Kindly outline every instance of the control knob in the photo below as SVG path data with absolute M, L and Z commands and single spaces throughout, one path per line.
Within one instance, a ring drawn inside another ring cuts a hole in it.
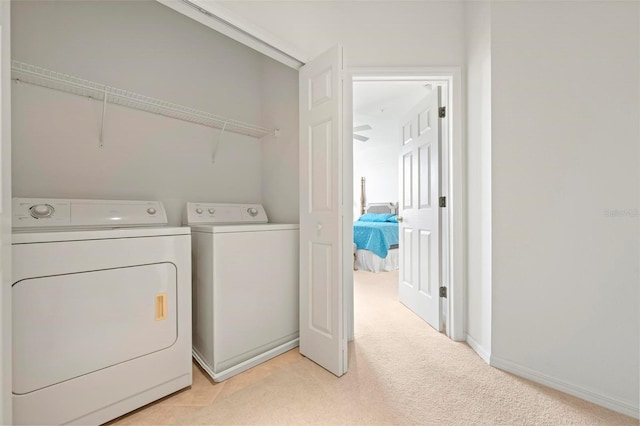
M 200 208 L 196 208 L 196 210 L 195 210 L 197 214 L 202 214 L 203 212 L 204 211 Z
M 248 214 L 253 217 L 257 216 L 258 212 L 259 211 L 255 208 L 251 208 L 247 209 Z
M 215 213 L 215 209 L 213 208 L 209 208 L 208 210 L 209 214 L 213 215 Z
M 47 204 L 39 204 L 33 206 L 29 209 L 31 216 L 37 219 L 51 217 L 54 211 L 54 209 L 51 205 Z
M 151 215 L 152 215 L 156 214 L 157 210 L 155 208 L 151 207 L 147 209 L 147 213 Z

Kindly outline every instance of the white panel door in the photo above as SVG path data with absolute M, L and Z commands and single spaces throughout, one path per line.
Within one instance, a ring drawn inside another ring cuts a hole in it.
M 439 114 L 441 91 L 439 86 L 433 90 L 415 106 L 402 122 L 400 131 L 402 147 L 400 158 L 400 203 L 399 207 L 400 241 L 399 300 L 438 331 L 442 329 L 439 292 L 440 282 L 440 209 L 439 205 L 440 187 L 439 170 L 441 138 L 441 121 Z
M 345 328 L 342 269 L 344 265 L 342 201 L 343 174 L 342 169 L 342 106 L 343 98 L 342 75 L 342 46 L 336 46 L 302 67 L 299 74 L 300 118 L 300 353 L 338 376 L 344 375 L 347 368 L 347 348 Z

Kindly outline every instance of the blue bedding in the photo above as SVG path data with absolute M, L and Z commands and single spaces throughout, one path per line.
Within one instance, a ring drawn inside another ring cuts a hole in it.
M 354 224 L 354 242 L 358 249 L 365 249 L 371 251 L 380 257 L 385 258 L 388 254 L 388 250 L 390 246 L 399 243 L 399 227 L 398 223 L 386 222 L 366 222 L 356 221 Z

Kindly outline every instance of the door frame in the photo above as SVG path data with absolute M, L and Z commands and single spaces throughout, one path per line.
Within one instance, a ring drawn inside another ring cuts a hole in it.
M 10 41 L 11 33 L 10 17 L 11 1 L 0 1 L 0 43 L 1 49 L 0 72 L 0 287 L 0 345 L 1 349 L 0 354 L 0 424 L 12 424 L 12 333 L 11 290 L 12 280 L 11 271 L 12 267 L 11 224 L 11 91 L 11 45 Z
M 466 207 L 465 203 L 466 179 L 464 143 L 463 130 L 464 117 L 462 67 L 398 67 L 348 68 L 345 78 L 344 114 L 349 114 L 350 120 L 353 113 L 353 81 L 422 81 L 447 82 L 447 90 L 443 97 L 443 104 L 447 107 L 448 125 L 443 129 L 442 148 L 442 180 L 443 196 L 447 196 L 447 207 L 442 224 L 443 236 L 448 236 L 443 242 L 443 265 L 442 274 L 448 293 L 444 306 L 447 337 L 455 341 L 465 341 L 465 306 L 466 296 L 465 275 Z M 353 281 L 345 281 L 345 298 L 347 314 L 349 341 L 354 339 L 354 310 Z M 353 165 L 351 161 L 351 173 L 345 173 L 344 185 L 353 188 Z

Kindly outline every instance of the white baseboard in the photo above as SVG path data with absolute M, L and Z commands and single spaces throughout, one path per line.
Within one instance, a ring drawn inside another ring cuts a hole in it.
M 484 348 L 468 334 L 466 336 L 466 340 L 469 346 L 488 364 L 490 364 L 491 355 L 489 351 L 488 351 Z
M 209 365 L 204 357 L 197 351 L 195 347 L 192 348 L 192 356 L 207 374 L 216 382 L 220 382 L 260 364 L 288 351 L 299 346 L 299 336 L 287 342 L 282 344 L 263 353 L 257 355 L 250 359 L 237 364 L 217 373 L 213 370 L 213 366 Z
M 640 408 L 637 402 L 635 403 L 612 398 L 567 382 L 560 380 L 545 374 L 497 357 L 491 356 L 489 365 L 525 378 L 535 382 L 563 392 L 577 397 L 626 415 L 636 418 L 640 418 Z

